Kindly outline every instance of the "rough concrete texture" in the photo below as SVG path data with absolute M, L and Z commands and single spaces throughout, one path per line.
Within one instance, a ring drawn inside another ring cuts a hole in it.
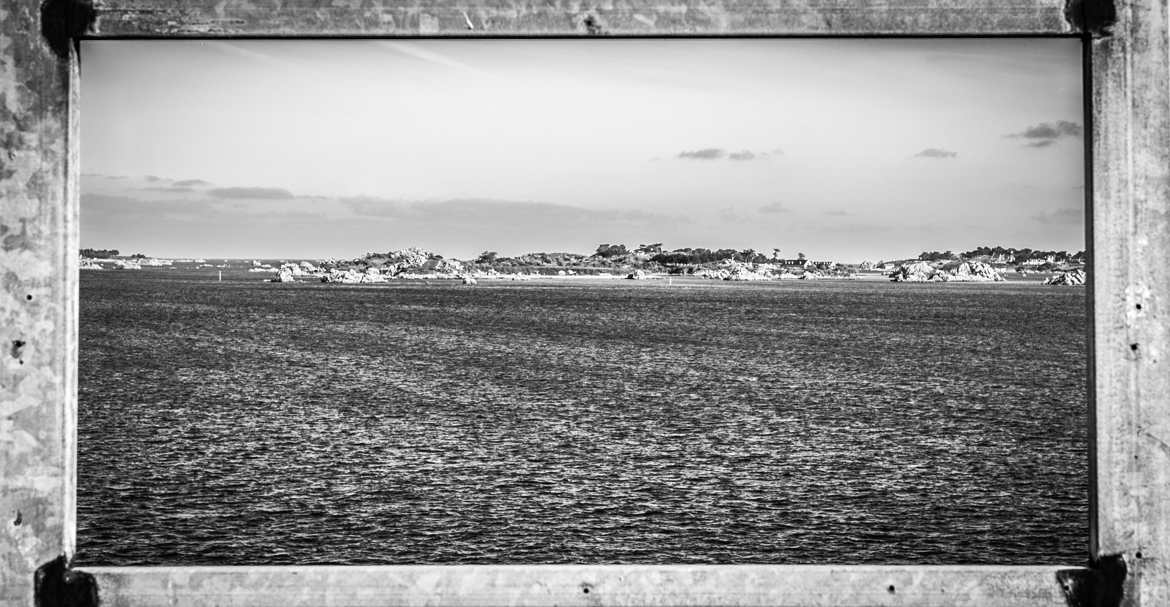
M 1170 286 L 1170 88 L 1170 17 L 1165 0 L 983 0 L 767 0 L 665 0 L 655 3 L 634 0 L 450 3 L 388 2 L 384 0 L 98 0 L 93 36 L 291 36 L 695 35 L 1066 34 L 1088 31 L 1092 36 L 1093 188 L 1093 280 L 1096 414 L 1097 556 L 1120 555 L 1126 566 L 1124 605 L 1170 605 Z M 0 2 L 0 333 L 0 606 L 31 606 L 34 570 L 73 548 L 77 315 L 76 62 L 67 39 L 42 39 L 41 2 L 8 0 Z M 423 604 L 446 592 L 479 588 L 497 601 L 537 597 L 545 589 L 567 604 L 669 603 L 671 583 L 694 592 L 705 587 L 712 602 L 728 584 L 756 583 L 693 570 L 637 579 L 638 587 L 625 586 L 624 572 L 585 578 L 577 571 L 550 576 L 531 568 L 516 574 L 496 571 L 491 584 L 457 569 L 377 574 L 424 592 L 402 595 Z M 372 600 L 361 569 L 268 572 L 249 570 L 107 570 L 95 572 L 100 583 L 134 597 L 173 594 L 197 602 L 187 584 L 221 592 L 225 605 L 236 592 L 260 600 L 253 587 L 289 593 L 264 599 L 281 602 L 294 595 L 328 602 L 348 596 Z M 801 605 L 842 597 L 840 588 L 857 587 L 868 604 L 909 604 L 905 588 L 961 590 L 985 604 L 996 604 L 987 593 L 1014 583 L 1048 601 L 1056 587 L 1019 568 L 986 577 L 972 571 L 914 567 L 900 572 L 837 567 L 836 573 L 794 572 L 766 583 L 805 592 Z M 45 31 L 77 32 L 77 19 L 72 18 Z M 888 577 L 895 591 L 884 596 L 870 585 Z M 62 15 L 86 14 L 54 0 Z
M 34 570 L 69 550 L 73 531 L 73 429 L 76 376 L 76 204 L 67 196 L 71 172 L 75 170 L 76 150 L 71 150 L 70 97 L 73 62 L 59 59 L 41 36 L 39 1 L 10 0 L 0 3 L 0 185 L 0 345 L 0 489 L 0 605 L 31 606 Z
M 877 607 L 881 606 L 1060 607 L 1067 605 L 1056 567 L 964 566 L 795 566 L 739 565 L 735 566 L 667 565 L 560 565 L 526 566 L 472 565 L 467 566 L 335 567 L 236 567 L 84 568 L 96 578 L 104 607 L 143 607 L 155 605 L 182 605 L 192 607 L 290 607 L 328 605 L 399 607 L 442 605 L 449 607 L 636 607 Z
M 1095 355 L 1097 508 L 1098 555 L 1121 555 L 1129 569 L 1123 605 L 1170 605 L 1170 263 L 1170 18 L 1165 0 L 1136 0 L 1117 4 L 1111 35 L 1091 41 L 1093 136 L 1093 290 Z
M 386 0 L 349 0 L 328 2 L 320 0 L 263 1 L 241 0 L 100 0 L 95 3 L 99 16 L 96 32 L 103 36 L 220 36 L 243 35 L 288 36 L 302 35 L 353 36 L 388 34 L 403 36 L 452 35 L 661 35 L 826 34 L 851 35 L 894 34 L 1067 34 L 1080 29 L 1066 13 L 1066 0 L 907 0 L 899 2 L 884 0 L 772 0 L 765 2 L 746 0 L 633 0 L 510 2 L 500 0 L 409 2 Z

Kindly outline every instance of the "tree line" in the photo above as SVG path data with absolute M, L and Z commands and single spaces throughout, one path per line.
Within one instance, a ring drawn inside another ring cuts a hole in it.
M 642 260 L 667 265 L 694 265 L 731 260 L 747 263 L 762 263 L 780 261 L 780 249 L 774 248 L 768 253 L 747 249 L 740 250 L 728 248 L 719 249 L 697 248 L 680 248 L 672 250 L 663 249 L 662 243 L 641 244 L 632 249 L 623 244 L 602 243 L 598 245 L 590 256 L 568 253 L 530 253 L 515 257 L 501 257 L 494 251 L 484 251 L 474 261 L 480 264 L 498 264 L 569 263 L 578 262 L 588 257 L 609 262 L 628 261 L 633 257 Z M 805 253 L 798 253 L 797 258 L 802 261 L 806 259 Z
M 80 256 L 85 258 L 104 259 L 116 258 L 120 256 L 120 251 L 116 249 L 105 249 L 83 248 L 80 251 Z M 127 257 L 132 259 L 145 259 L 147 256 L 141 253 L 136 253 Z
M 115 249 L 103 249 L 83 248 L 79 251 L 81 256 L 87 258 L 113 258 L 119 256 L 120 252 Z
M 1010 258 L 1016 263 L 1032 260 L 1046 260 L 1051 257 L 1055 262 L 1084 262 L 1086 257 L 1085 250 L 1074 253 L 1066 251 L 1048 250 L 994 246 L 981 246 L 968 251 L 957 253 L 950 251 L 924 251 L 918 255 L 917 259 L 923 261 L 937 261 L 967 259 L 984 256 Z

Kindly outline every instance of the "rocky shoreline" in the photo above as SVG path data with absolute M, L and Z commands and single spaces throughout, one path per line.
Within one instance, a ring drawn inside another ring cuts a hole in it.
M 1087 273 L 1082 269 L 1076 269 L 1071 271 L 1061 272 L 1045 280 L 1043 284 L 1048 285 L 1071 286 L 1081 286 L 1085 285 L 1087 278 Z
M 1004 281 L 1003 275 L 988 264 L 977 261 L 964 261 L 949 268 L 945 266 L 935 266 L 925 261 L 918 261 L 912 263 L 904 264 L 891 273 L 890 277 L 893 282 L 995 282 Z
M 388 255 L 386 263 L 378 265 L 361 264 L 357 262 L 322 262 L 319 266 L 307 261 L 283 264 L 278 267 L 257 265 L 252 272 L 276 272 L 276 276 L 268 280 L 275 283 L 312 282 L 347 284 L 374 284 L 400 280 L 457 280 L 472 286 L 482 280 L 525 280 L 568 277 L 634 280 L 638 281 L 686 277 L 737 282 L 796 280 L 816 280 L 887 279 L 894 282 L 1001 282 L 1005 278 L 989 265 L 978 262 L 964 262 L 951 269 L 932 266 L 924 261 L 904 264 L 889 274 L 873 273 L 863 276 L 856 273 L 828 272 L 810 268 L 795 269 L 777 264 L 740 262 L 727 260 L 682 271 L 649 271 L 640 268 L 629 271 L 580 273 L 574 270 L 559 269 L 554 272 L 505 272 L 459 261 L 428 257 L 423 259 L 413 255 Z
M 446 259 L 429 252 L 415 249 L 409 249 L 385 254 L 370 255 L 356 260 L 288 263 L 275 267 L 255 262 L 251 272 L 273 272 L 277 275 L 267 281 L 277 283 L 302 282 L 318 282 L 344 284 L 375 284 L 398 280 L 458 280 L 471 286 L 482 280 L 530 280 L 542 278 L 575 278 L 652 280 L 687 277 L 727 281 L 746 281 L 832 279 L 856 279 L 852 273 L 824 271 L 808 267 L 795 268 L 776 263 L 752 263 L 726 259 L 718 262 L 682 267 L 635 267 L 640 264 L 621 263 L 588 265 L 584 264 L 568 267 L 551 264 L 516 268 L 501 264 L 488 264 Z
M 360 258 L 266 263 L 254 259 L 246 271 L 258 274 L 276 274 L 263 280 L 274 283 L 315 282 L 342 284 L 375 284 L 401 280 L 427 280 L 458 281 L 468 286 L 484 281 L 520 281 L 546 278 L 658 280 L 676 277 L 735 282 L 799 280 L 887 280 L 893 282 L 1004 282 L 1007 268 L 976 259 L 955 258 L 852 264 L 806 260 L 802 254 L 798 259 L 781 259 L 775 250 L 771 257 L 752 251 L 685 249 L 664 252 L 659 245 L 643 245 L 631 252 L 621 245 L 601 245 L 593 255 L 566 253 L 533 253 L 511 258 L 498 257 L 494 252 L 485 252 L 474 260 L 451 259 L 424 249 L 410 248 L 382 253 L 368 253 Z M 139 269 L 146 267 L 166 267 L 188 269 L 240 269 L 238 262 L 213 264 L 203 259 L 163 259 L 137 255 L 130 258 L 99 259 L 82 257 L 79 266 L 82 270 Z M 1085 269 L 1067 267 L 1054 270 L 1042 283 L 1050 285 L 1084 285 Z M 1015 271 L 1022 277 L 1029 274 L 1018 266 Z M 1035 272 L 1037 281 L 1048 273 Z

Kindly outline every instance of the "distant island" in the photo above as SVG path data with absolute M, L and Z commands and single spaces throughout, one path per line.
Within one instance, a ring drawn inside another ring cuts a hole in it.
M 883 260 L 854 263 L 810 259 L 801 252 L 794 258 L 784 258 L 778 248 L 766 253 L 752 249 L 664 248 L 661 243 L 643 244 L 631 248 L 621 244 L 602 243 L 590 254 L 563 252 L 536 252 L 510 257 L 486 250 L 473 259 L 459 260 L 420 248 L 368 253 L 355 259 L 317 259 L 266 263 L 259 260 L 247 260 L 249 272 L 277 274 L 271 282 L 292 282 L 310 280 L 348 284 L 376 283 L 399 279 L 458 279 L 469 285 L 485 279 L 523 280 L 541 277 L 568 277 L 623 278 L 638 280 L 686 277 L 733 281 L 836 279 L 883 279 L 899 282 L 1002 282 L 1005 273 L 1043 274 L 1050 284 L 1084 284 L 1086 258 L 1085 251 L 1076 252 L 982 246 L 962 253 L 925 251 L 912 259 Z M 150 257 L 139 253 L 122 257 L 116 249 L 81 249 L 81 269 L 135 269 L 194 264 L 197 269 L 228 268 L 228 263 L 213 265 L 202 259 L 171 259 Z

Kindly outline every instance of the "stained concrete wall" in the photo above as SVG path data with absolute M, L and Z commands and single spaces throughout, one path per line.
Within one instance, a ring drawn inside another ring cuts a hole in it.
M 1131 605 L 1170 605 L 1170 274 L 1170 19 L 1166 0 L 950 0 L 664 0 L 658 3 L 635 0 L 508 2 L 501 0 L 406 2 L 378 0 L 104 0 L 88 5 L 70 0 L 6 0 L 0 4 L 0 288 L 0 605 L 32 606 L 35 568 L 72 551 L 74 524 L 78 210 L 77 63 L 70 37 L 83 33 L 94 37 L 337 36 L 433 36 L 890 35 L 1089 34 L 1092 131 L 1092 237 L 1095 364 L 1094 373 L 1097 504 L 1093 553 L 1127 565 L 1124 602 Z M 101 574 L 135 588 L 180 574 L 168 570 L 138 578 L 133 572 L 107 571 Z M 1098 568 L 1095 593 L 1113 586 L 1118 568 Z M 923 595 L 912 604 L 937 604 L 947 599 Z M 906 594 L 880 599 L 910 604 Z M 977 600 L 982 590 L 976 583 L 967 597 Z
M 503 1 L 464 1 L 398 2 L 378 0 L 255 2 L 246 0 L 216 1 L 106 0 L 96 3 L 101 15 L 95 31 L 101 36 L 122 35 L 213 36 L 241 34 L 275 36 L 316 35 L 571 35 L 666 35 L 825 34 L 848 35 L 900 34 L 1032 34 L 1077 33 L 1080 3 L 1061 0 L 892 0 L 772 0 L 763 2 L 748 0 L 606 0 L 588 3 L 581 0 Z
M 75 91 L 73 62 L 59 58 L 41 36 L 40 4 L 22 0 L 0 2 L 0 247 L 0 403 L 0 605 L 32 605 L 33 570 L 71 548 L 74 515 L 73 446 L 76 388 L 77 217 L 75 179 L 77 153 L 71 111 Z

